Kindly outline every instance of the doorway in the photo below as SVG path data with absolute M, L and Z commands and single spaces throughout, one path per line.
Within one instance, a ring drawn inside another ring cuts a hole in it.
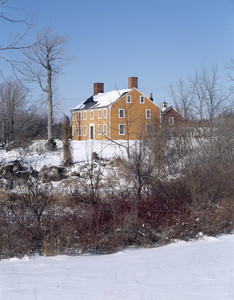
M 94 138 L 94 125 L 93 124 L 91 125 L 90 123 L 90 139 L 93 140 Z

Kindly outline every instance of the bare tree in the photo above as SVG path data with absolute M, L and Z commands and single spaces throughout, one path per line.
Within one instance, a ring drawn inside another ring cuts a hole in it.
M 26 59 L 24 70 L 27 79 L 31 82 L 36 82 L 44 93 L 46 93 L 47 97 L 48 115 L 48 141 L 53 138 L 52 130 L 53 110 L 53 84 L 56 76 L 61 70 L 61 69 L 68 60 L 66 53 L 65 46 L 67 39 L 68 38 L 60 37 L 50 28 L 43 30 L 43 32 L 37 36 L 36 44 L 32 47 L 24 51 Z
M 170 92 L 174 102 L 176 110 L 181 114 L 183 115 L 183 116 L 186 120 L 190 118 L 188 117 L 191 117 L 191 94 L 189 88 L 186 83 L 182 80 L 179 80 L 176 85 L 176 87 L 174 87 L 171 83 L 170 86 Z
M 213 66 L 210 72 L 204 67 L 202 67 L 201 72 L 201 76 L 203 84 L 203 88 L 205 95 L 205 101 L 207 113 L 207 116 L 210 122 L 213 123 L 213 119 L 217 116 L 217 114 L 221 112 L 222 108 L 224 102 L 228 99 L 229 95 L 224 89 L 221 85 L 218 76 L 218 70 L 217 66 Z
M 1 128 L 0 128 L 2 136 L 2 141 L 5 143 L 15 140 L 15 135 L 16 123 L 17 119 L 21 114 L 24 110 L 26 106 L 26 101 L 27 91 L 21 86 L 19 82 L 15 80 L 10 80 L 12 81 L 2 83 L 0 86 L 0 112 Z
M 206 93 L 204 88 L 202 79 L 197 70 L 195 74 L 192 78 L 190 75 L 189 80 L 190 88 L 192 100 L 192 105 L 191 105 L 194 116 L 199 118 L 200 121 L 203 121 L 205 117 L 205 109 Z
M 190 76 L 187 81 L 179 80 L 175 89 L 171 84 L 170 88 L 172 97 L 174 101 L 175 105 L 179 112 L 183 114 L 185 118 L 189 118 L 193 117 L 197 118 L 202 121 L 205 120 L 209 120 L 212 124 L 214 118 L 221 112 L 224 104 L 228 99 L 230 94 L 220 80 L 218 73 L 218 67 L 215 65 L 210 68 L 210 69 L 202 65 L 199 70 L 197 70 L 194 76 Z

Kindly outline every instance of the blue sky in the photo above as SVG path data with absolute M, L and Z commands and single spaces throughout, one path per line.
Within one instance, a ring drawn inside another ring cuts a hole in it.
M 156 104 L 160 105 L 163 100 L 172 103 L 168 90 L 169 82 L 175 83 L 179 79 L 193 73 L 202 63 L 208 66 L 217 63 L 221 72 L 227 63 L 229 58 L 234 56 L 234 0 L 120 0 L 116 1 L 108 0 L 20 0 L 20 6 L 26 9 L 20 13 L 33 14 L 34 18 L 34 26 L 26 39 L 31 40 L 45 27 L 51 26 L 58 34 L 69 38 L 67 45 L 68 52 L 73 58 L 72 63 L 64 68 L 58 79 L 57 85 L 56 102 L 60 103 L 59 110 L 65 113 L 85 99 L 93 94 L 93 82 L 104 82 L 105 91 L 127 88 L 127 80 L 129 76 L 139 76 L 139 88 L 147 97 L 152 91 Z M 36 102 L 40 94 L 37 89 L 32 89 L 32 99 Z M 6 36 L 8 28 L 5 24 L 1 24 L 1 35 Z M 19 7 L 19 1 L 11 0 L 12 6 Z M 16 10 L 14 14 L 19 14 Z M 12 27 L 12 32 L 16 29 Z

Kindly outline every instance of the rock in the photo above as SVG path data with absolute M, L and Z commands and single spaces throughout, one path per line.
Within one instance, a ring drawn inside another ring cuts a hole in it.
M 0 167 L 0 173 L 4 179 L 11 180 L 14 176 L 16 171 L 19 171 L 21 168 L 21 163 L 20 165 L 19 161 L 15 161 L 8 163 Z
M 41 170 L 39 174 L 39 176 L 42 180 L 43 182 L 54 181 L 59 181 L 66 178 L 66 169 L 62 167 L 54 166 L 44 166 Z

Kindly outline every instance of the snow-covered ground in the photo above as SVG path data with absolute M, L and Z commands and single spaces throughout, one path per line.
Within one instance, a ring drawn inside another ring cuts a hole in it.
M 10 161 L 17 160 L 23 161 L 39 171 L 44 165 L 61 165 L 63 159 L 62 142 L 56 139 L 58 150 L 52 152 L 46 151 L 45 146 L 46 140 L 41 141 L 37 141 L 26 150 L 18 149 L 10 151 L 0 150 L 0 162 L 5 163 Z M 71 146 L 73 158 L 74 163 L 84 162 L 82 161 L 90 160 L 93 152 L 96 152 L 100 157 L 105 158 L 111 158 L 117 156 L 126 157 L 126 149 L 123 147 L 121 147 L 110 141 L 92 141 L 71 141 Z M 119 141 L 119 143 L 127 145 L 125 141 Z M 132 146 L 136 141 L 131 141 Z
M 224 235 L 217 238 L 208 237 L 198 241 L 190 242 L 180 242 L 153 249 L 128 249 L 115 254 L 99 256 L 75 256 L 38 257 L 4 260 L 0 261 L 0 299 L 9 300 L 112 300 L 210 300 L 234 300 L 234 235 Z

